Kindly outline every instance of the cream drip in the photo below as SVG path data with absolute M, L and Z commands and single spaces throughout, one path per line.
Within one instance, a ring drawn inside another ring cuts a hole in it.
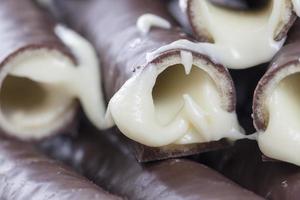
M 2 92 L 1 103 L 0 122 L 3 128 L 8 132 L 16 134 L 20 137 L 26 138 L 31 137 L 39 138 L 44 136 L 57 129 L 65 123 L 65 121 L 69 121 L 75 111 L 74 104 L 74 99 L 79 99 L 88 118 L 99 128 L 103 129 L 112 126 L 111 121 L 105 121 L 105 105 L 102 94 L 98 59 L 92 46 L 83 38 L 74 32 L 61 26 L 57 26 L 55 30 L 60 39 L 69 47 L 77 59 L 78 65 L 76 66 L 65 56 L 58 51 L 52 50 L 41 49 L 23 52 L 18 55 L 5 66 L 0 78 L 4 81 L 4 85 L 1 91 L 5 88 L 5 93 Z M 33 105 L 18 100 L 18 98 L 27 99 L 29 95 L 22 97 L 12 97 L 13 91 L 23 86 L 22 84 L 28 84 L 23 90 L 28 92 L 24 95 L 37 91 L 41 95 L 40 100 Z M 14 106 L 11 102 L 15 102 Z
M 145 14 L 139 17 L 137 21 L 137 27 L 141 33 L 146 34 L 150 31 L 151 27 L 157 27 L 166 29 L 170 29 L 171 27 L 171 23 L 159 16 L 151 14 L 147 13 L 149 14 Z

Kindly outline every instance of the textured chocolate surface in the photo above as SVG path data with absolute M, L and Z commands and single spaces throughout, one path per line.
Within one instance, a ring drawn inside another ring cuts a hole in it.
M 157 200 L 161 199 L 168 200 L 184 200 L 208 200 L 212 199 L 233 200 L 242 198 L 245 199 L 261 199 L 261 198 L 246 190 L 240 187 L 216 172 L 201 164 L 183 159 L 173 159 L 143 164 L 139 163 L 130 152 L 126 144 L 127 140 L 116 136 L 116 130 L 113 129 L 107 132 L 101 133 L 90 127 L 86 126 L 81 128 L 80 133 L 78 138 L 73 138 L 70 136 L 59 136 L 44 143 L 42 148 L 55 158 L 64 161 L 93 181 L 109 191 L 133 200 L 139 199 L 148 200 Z
M 75 62 L 75 60 L 68 49 L 63 44 L 55 34 L 54 31 L 55 24 L 53 20 L 36 6 L 32 0 L 2 0 L 0 4 L 0 41 L 1 45 L 0 52 L 0 71 L 4 65 L 8 63 L 12 60 L 19 54 L 33 50 L 55 50 L 61 53 Z M 73 126 L 74 122 L 75 121 L 71 120 L 53 134 L 60 132 L 64 128 Z M 2 76 L 8 72 L 1 70 Z M 9 136 L 14 136 L 14 133 L 10 133 Z
M 269 200 L 298 200 L 300 197 L 300 168 L 296 166 L 286 163 L 276 161 L 262 162 L 262 155 L 255 141 L 239 141 L 234 147 L 222 152 L 210 153 L 201 156 L 201 161 L 206 160 L 206 164 L 214 168 L 247 189 L 251 190 Z
M 1 137 L 0 142 L 0 199 L 21 200 L 47 200 L 51 199 L 56 200 L 71 200 L 97 199 L 101 200 L 106 199 L 116 200 L 122 198 L 109 194 L 91 182 L 79 175 L 69 168 L 57 161 L 48 158 L 39 152 L 30 144 L 17 141 Z
M 259 130 L 265 130 L 267 126 L 268 114 L 266 109 L 264 105 L 266 98 L 270 95 L 272 91 L 267 92 L 266 88 L 270 87 L 270 84 L 278 84 L 278 81 L 274 82 L 273 80 L 279 73 L 283 73 L 287 72 L 285 76 L 292 75 L 288 71 L 292 65 L 296 65 L 300 72 L 299 58 L 300 56 L 300 22 L 298 19 L 294 25 L 291 29 L 288 35 L 287 41 L 285 46 L 279 51 L 271 62 L 268 70 L 259 82 L 256 88 L 253 101 L 253 115 L 255 127 Z
M 133 76 L 137 69 L 142 69 L 152 64 L 160 63 L 162 60 L 174 55 L 180 55 L 180 50 L 176 49 L 164 53 L 153 60 L 149 64 L 146 60 L 146 54 L 156 49 L 179 39 L 186 39 L 189 37 L 179 27 L 167 11 L 167 7 L 163 1 L 157 0 L 89 0 L 85 1 L 73 0 L 67 1 L 55 1 L 57 9 L 61 14 L 68 25 L 69 25 L 87 38 L 95 47 L 100 57 L 101 63 L 102 76 L 105 94 L 107 101 L 112 97 L 129 78 Z M 135 150 L 137 157 L 140 161 L 147 161 L 189 155 L 225 146 L 226 144 L 222 141 L 216 145 L 211 144 L 187 145 L 176 149 L 172 148 L 164 148 L 163 150 L 159 148 L 149 148 L 139 144 L 133 144 L 136 146 Z M 137 19 L 141 16 L 147 13 L 155 14 L 169 21 L 172 25 L 171 29 L 154 28 L 146 35 L 141 33 L 136 26 Z M 235 109 L 235 91 L 232 83 L 226 92 L 230 102 L 226 109 L 231 112 Z M 223 66 L 215 64 L 216 69 L 215 73 L 223 74 L 226 78 L 232 82 L 229 73 Z M 208 57 L 193 52 L 194 59 L 203 59 L 213 64 Z

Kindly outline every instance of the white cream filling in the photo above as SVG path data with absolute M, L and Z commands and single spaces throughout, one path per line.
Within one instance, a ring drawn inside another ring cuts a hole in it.
M 278 86 L 274 91 L 272 95 L 267 99 L 266 105 L 269 114 L 269 118 L 268 125 L 266 131 L 258 134 L 258 143 L 261 150 L 266 156 L 298 165 L 300 166 L 300 102 L 300 94 L 299 90 L 300 78 L 300 74 L 298 73 L 289 76 L 280 82 Z
M 82 104 L 85 112 L 90 120 L 99 128 L 105 128 L 113 125 L 104 119 L 105 107 L 101 91 L 101 86 L 99 66 L 96 54 L 91 45 L 84 39 L 71 30 L 58 26 L 56 29 L 57 34 L 68 47 L 72 50 L 78 61 L 77 67 L 67 58 L 60 53 L 54 50 L 42 50 L 42 49 L 27 51 L 18 55 L 4 66 L 1 76 L 2 86 L 0 93 L 0 121 L 1 125 L 8 133 L 15 134 L 22 138 L 40 138 L 45 136 L 58 129 L 71 119 L 75 111 L 74 99 L 78 98 Z
M 137 27 L 140 32 L 144 34 L 147 34 L 150 30 L 153 27 L 157 27 L 166 29 L 170 29 L 171 27 L 171 23 L 161 17 L 153 14 L 147 13 L 148 14 L 144 14 L 138 18 L 137 23 Z
M 188 52 L 181 51 L 181 59 L 172 58 L 173 65 L 169 63 L 164 66 L 149 66 L 127 81 L 109 102 L 109 109 L 113 119 L 121 132 L 131 139 L 148 146 L 158 147 L 173 144 L 182 144 L 199 143 L 219 140 L 222 138 L 227 138 L 233 140 L 245 138 L 239 125 L 236 114 L 225 111 L 222 107 L 219 93 L 213 81 L 205 71 L 201 67 L 208 64 L 204 61 L 201 63 L 194 64 L 192 54 Z M 183 65 L 175 63 L 183 63 Z
M 273 0 L 268 8 L 258 12 L 252 13 L 254 12 L 233 11 L 216 6 L 212 4 L 207 0 L 200 0 L 193 6 L 192 11 L 198 14 L 194 14 L 195 20 L 201 23 L 201 27 L 205 27 L 214 40 L 214 43 L 195 43 L 185 40 L 176 41 L 160 48 L 155 51 L 148 54 L 148 60 L 151 60 L 163 52 L 176 48 L 182 48 L 204 54 L 214 59 L 215 62 L 224 64 L 227 68 L 239 69 L 246 68 L 270 61 L 275 54 L 282 46 L 285 40 L 277 41 L 274 40 L 274 36 L 279 23 L 286 20 L 286 1 L 282 0 Z M 293 1 L 295 11 L 299 10 L 300 6 L 297 0 Z

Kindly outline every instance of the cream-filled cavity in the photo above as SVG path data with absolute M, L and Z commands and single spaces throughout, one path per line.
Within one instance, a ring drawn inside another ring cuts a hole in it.
M 299 90 L 300 78 L 300 73 L 295 73 L 284 78 L 277 86 L 272 93 L 265 102 L 265 106 L 268 114 L 267 127 L 265 131 L 258 134 L 258 143 L 261 150 L 266 156 L 298 165 L 300 165 L 300 157 L 299 159 L 300 150 L 299 146 L 300 142 L 300 94 Z
M 208 73 L 201 66 L 193 64 L 190 70 L 184 69 L 190 65 L 182 65 L 182 60 L 177 58 L 171 59 L 179 64 L 173 64 L 149 65 L 135 76 L 127 81 L 119 91 L 114 95 L 109 104 L 109 108 L 113 119 L 120 130 L 128 137 L 145 145 L 156 147 L 172 144 L 184 144 L 199 143 L 215 141 L 225 138 L 233 140 L 244 138 L 236 116 L 235 112 L 229 112 L 223 109 L 219 89 Z M 203 60 L 203 65 L 208 65 Z
M 40 84 L 29 79 L 17 77 L 9 75 L 4 80 L 0 92 L 0 98 L 1 122 L 4 128 L 22 138 L 32 137 L 33 138 L 40 138 L 46 136 L 43 134 L 48 134 L 49 129 L 54 131 L 64 125 L 73 117 L 75 110 L 75 103 L 73 99 L 61 89 L 57 87 L 45 84 Z
M 99 128 L 106 128 L 112 125 L 105 123 L 105 110 L 102 95 L 98 62 L 95 51 L 88 42 L 72 31 L 59 26 L 56 30 L 59 36 L 67 46 L 71 49 L 77 60 L 77 65 L 67 56 L 56 50 L 46 49 L 45 48 L 28 50 L 19 53 L 10 59 L 3 67 L 1 76 L 0 103 L 0 123 L 2 128 L 8 133 L 23 139 L 38 139 L 52 134 L 62 128 L 73 120 L 77 108 L 76 104 L 77 98 L 81 103 L 84 110 L 90 120 Z
M 286 25 L 290 22 L 292 15 L 292 9 L 297 10 L 299 6 L 295 1 L 285 0 L 270 0 L 267 5 L 257 10 L 241 11 L 228 9 L 214 5 L 207 0 L 191 0 L 189 3 L 189 18 L 195 32 L 202 37 L 209 39 L 211 43 L 195 43 L 185 40 L 176 41 L 160 48 L 155 51 L 148 54 L 149 61 L 154 58 L 162 52 L 167 51 L 173 48 L 182 48 L 201 53 L 213 58 L 215 62 L 220 63 L 229 68 L 239 69 L 251 67 L 270 61 L 275 54 L 282 46 L 286 37 L 281 37 Z

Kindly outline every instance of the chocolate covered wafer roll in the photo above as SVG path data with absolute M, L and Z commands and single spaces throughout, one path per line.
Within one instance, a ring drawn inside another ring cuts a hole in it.
M 298 20 L 290 32 L 287 45 L 282 48 L 271 63 L 269 69 L 259 82 L 254 94 L 253 107 L 253 112 L 254 124 L 258 132 L 258 143 L 261 150 L 265 155 L 271 158 L 292 163 L 298 165 L 300 165 L 299 149 L 300 143 L 299 137 L 300 133 L 299 118 L 300 120 L 300 98 L 299 94 L 300 68 L 299 60 L 300 56 L 300 28 L 300 24 Z
M 100 0 L 72 1 L 56 1 L 56 8 L 62 13 L 67 24 L 86 37 L 96 48 L 100 57 L 105 95 L 108 101 L 108 113 L 113 121 L 123 134 L 142 145 L 136 145 L 137 158 L 141 161 L 146 161 L 187 155 L 218 148 L 224 145 L 224 141 L 216 142 L 224 138 L 228 138 L 234 140 L 244 137 L 235 113 L 235 92 L 231 78 L 227 70 L 216 60 L 198 52 L 197 49 L 191 50 L 178 46 L 178 40 L 192 43 L 185 33 L 181 31 L 168 13 L 166 6 L 163 1 L 155 0 L 114 0 L 110 1 Z M 177 40 L 175 46 L 169 44 Z
M 24 143 L 1 137 L 0 144 L 0 194 L 0 199 L 29 200 L 27 199 L 38 200 L 47 200 L 51 199 L 56 200 L 68 200 L 72 199 L 74 200 L 93 199 L 101 200 L 105 199 L 110 200 L 117 200 L 121 198 L 110 194 L 64 165 L 57 161 L 50 159 L 43 155 L 34 148 L 33 145 Z
M 206 159 L 206 163 L 237 183 L 246 188 L 253 191 L 268 200 L 298 200 L 300 197 L 300 167 L 290 164 L 276 161 L 270 162 L 266 162 L 262 161 L 262 155 L 256 143 L 252 141 L 238 141 L 234 147 L 222 152 L 214 153 L 210 153 L 201 158 L 202 161 Z
M 126 144 L 126 138 L 117 137 L 114 129 L 103 133 L 99 133 L 93 128 L 87 126 L 80 129 L 78 138 L 73 138 L 67 135 L 54 138 L 45 142 L 42 146 L 51 156 L 68 164 L 93 181 L 109 191 L 129 199 L 158 200 L 162 199 L 167 200 L 172 199 L 181 200 L 210 200 L 214 199 L 233 200 L 242 198 L 245 199 L 263 199 L 240 187 L 216 172 L 201 164 L 183 159 L 173 159 L 143 164 L 139 163 L 130 152 Z
M 60 26 L 56 26 L 49 16 L 42 11 L 30 0 L 19 1 L 17 0 L 3 0 L 0 4 L 0 78 L 0 128 L 6 133 L 12 136 L 27 140 L 30 139 L 39 139 L 56 133 L 65 128 L 73 122 L 77 107 L 76 99 L 80 100 L 87 115 L 94 123 L 97 127 L 101 128 L 105 126 L 103 122 L 103 101 L 101 96 L 100 77 L 96 54 L 88 42 L 75 33 Z
M 299 13 L 300 5 L 298 1 L 294 0 L 227 0 L 173 0 L 174 1 L 164 1 L 169 4 L 170 11 L 187 30 L 191 30 L 200 42 L 208 42 L 206 43 L 198 43 L 199 48 L 204 47 L 214 51 L 213 55 L 229 68 L 239 69 L 252 67 L 264 63 L 269 62 L 282 46 L 286 38 L 287 32 L 297 17 L 295 12 Z

